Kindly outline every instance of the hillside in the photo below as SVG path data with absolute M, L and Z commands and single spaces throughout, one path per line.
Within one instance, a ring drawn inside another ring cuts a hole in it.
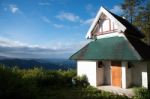
M 16 67 L 27 69 L 37 67 L 41 67 L 45 69 L 56 70 L 60 69 L 64 70 L 71 69 L 75 69 L 76 67 L 76 62 L 74 61 L 69 60 L 65 59 L 10 59 L 6 58 L 8 59 L 4 58 L 6 59 L 0 59 L 0 64 L 3 64 L 9 67 L 11 67 L 18 66 Z

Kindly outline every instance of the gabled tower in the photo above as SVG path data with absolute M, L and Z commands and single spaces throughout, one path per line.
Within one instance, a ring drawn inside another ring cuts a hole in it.
M 139 38 L 139 39 L 144 37 L 144 34 L 143 34 L 139 31 L 125 19 L 114 14 L 110 12 L 103 7 L 101 7 L 96 17 L 88 31 L 86 37 L 88 39 L 98 39 L 102 37 L 103 37 L 103 35 L 111 36 L 114 35 L 123 34 L 127 36 L 133 36 L 137 38 Z M 112 35 L 109 35 L 110 34 Z

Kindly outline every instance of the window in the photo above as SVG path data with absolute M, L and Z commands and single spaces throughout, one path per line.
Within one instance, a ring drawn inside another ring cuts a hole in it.
M 103 66 L 103 65 L 102 61 L 98 61 L 98 68 L 102 68 Z
M 133 64 L 129 62 L 128 63 L 127 69 L 128 68 L 129 69 L 133 67 Z

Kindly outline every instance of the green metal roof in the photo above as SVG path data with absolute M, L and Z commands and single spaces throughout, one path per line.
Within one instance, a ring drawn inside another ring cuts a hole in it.
M 94 41 L 91 42 L 74 54 L 70 57 L 70 59 L 79 60 L 142 60 L 142 57 L 140 55 L 135 49 L 132 45 L 125 37 L 120 37 L 116 36 L 114 37 L 104 38 L 98 39 Z

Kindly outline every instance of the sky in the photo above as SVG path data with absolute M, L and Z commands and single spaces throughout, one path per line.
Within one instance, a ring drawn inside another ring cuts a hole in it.
M 121 9 L 120 5 L 124 0 L 0 0 L 0 56 L 10 57 L 17 58 L 67 58 L 74 53 L 80 49 L 86 44 L 91 41 L 85 39 L 85 36 L 88 30 L 100 7 L 103 6 L 114 13 L 118 15 L 122 13 L 122 9 Z

